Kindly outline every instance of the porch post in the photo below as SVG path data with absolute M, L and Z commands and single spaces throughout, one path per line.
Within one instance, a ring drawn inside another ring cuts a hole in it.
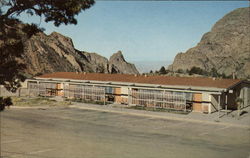
M 104 106 L 106 103 L 106 93 L 104 88 Z
M 27 82 L 28 92 L 28 97 L 30 97 L 30 82 Z
M 218 99 L 218 118 L 220 118 L 220 100 L 221 96 L 219 94 Z
M 132 88 L 128 87 L 128 106 L 130 106 L 132 98 L 130 97 L 132 96 L 131 93 L 131 89 Z
M 156 94 L 157 93 L 153 92 L 154 96 L 153 94 L 154 98 L 154 109 L 156 109 Z
M 211 109 L 212 103 L 211 98 L 211 94 L 209 94 L 209 100 L 210 102 L 208 108 L 209 114 L 211 114 Z
M 41 82 L 37 81 L 38 88 L 38 92 L 37 96 L 41 95 L 40 94 L 40 83 Z
M 226 97 L 225 103 L 226 115 L 228 115 L 228 110 L 227 112 L 228 108 L 228 95 L 227 92 L 225 97 Z

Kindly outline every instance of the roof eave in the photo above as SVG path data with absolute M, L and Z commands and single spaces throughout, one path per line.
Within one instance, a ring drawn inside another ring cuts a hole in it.
M 102 84 L 117 85 L 132 86 L 147 87 L 161 88 L 176 89 L 180 89 L 192 91 L 192 90 L 197 91 L 201 91 L 218 92 L 222 92 L 227 90 L 227 88 L 210 87 L 192 86 L 173 85 L 169 85 L 155 84 L 150 84 L 138 83 L 124 82 L 106 81 L 87 80 L 66 79 L 58 78 L 44 78 L 36 77 L 36 79 L 43 80 L 51 80 L 56 81 L 73 82 L 87 83 L 98 84 Z

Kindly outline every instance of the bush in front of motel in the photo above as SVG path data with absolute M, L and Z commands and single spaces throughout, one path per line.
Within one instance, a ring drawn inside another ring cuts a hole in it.
M 0 111 L 3 111 L 7 105 L 9 107 L 11 105 L 13 105 L 11 98 L 9 97 L 6 98 L 0 97 Z

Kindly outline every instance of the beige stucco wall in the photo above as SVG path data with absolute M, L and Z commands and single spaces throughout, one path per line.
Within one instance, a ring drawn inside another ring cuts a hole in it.
M 211 99 L 210 98 L 210 94 L 206 93 L 203 93 L 202 96 L 202 111 L 204 112 L 208 112 L 209 114 L 211 109 L 210 106 L 212 104 L 209 103 Z
M 247 106 L 250 106 L 250 87 L 248 87 L 247 90 L 247 95 L 246 93 L 247 99 L 246 100 Z
M 250 87 L 249 87 L 245 86 L 247 87 L 242 88 L 240 92 L 240 96 L 243 100 L 242 107 L 245 107 L 250 106 Z
M 217 111 L 218 107 L 218 97 L 219 99 L 218 95 L 214 94 L 211 94 L 210 97 L 210 102 L 211 100 L 210 107 L 210 111 L 211 113 Z
M 242 103 L 242 107 L 250 106 L 249 105 L 250 103 L 249 103 L 250 93 L 249 95 L 250 91 L 250 84 L 243 83 L 237 86 L 232 89 L 233 91 L 233 93 L 229 93 L 228 96 L 228 105 L 229 109 L 237 109 L 237 106 L 235 101 L 237 97 L 239 97 L 243 99 L 245 101 Z
M 247 99 L 247 103 L 249 107 L 250 105 L 250 87 L 248 87 L 247 92 L 247 96 L 248 98 Z
M 123 86 L 122 88 L 121 86 L 121 94 L 125 95 L 127 96 L 121 96 L 124 98 L 128 98 L 127 94 L 128 96 L 128 87 Z

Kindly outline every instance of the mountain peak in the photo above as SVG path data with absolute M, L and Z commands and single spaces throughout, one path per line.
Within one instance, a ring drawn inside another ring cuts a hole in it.
M 119 51 L 115 53 L 110 57 L 109 62 L 109 72 L 112 73 L 118 73 L 135 74 L 139 74 L 139 73 L 134 64 L 129 63 L 125 60 L 123 55 L 121 51 Z
M 126 62 L 120 50 L 111 57 L 119 61 L 114 61 L 110 62 L 104 57 L 96 53 L 91 53 L 80 51 L 74 48 L 73 44 L 72 39 L 57 32 L 53 32 L 49 35 L 47 35 L 42 32 L 33 36 L 29 39 L 26 37 L 24 42 L 25 50 L 22 56 L 18 60 L 23 63 L 26 63 L 26 68 L 21 72 L 32 76 L 38 74 L 50 73 L 55 72 L 88 72 L 107 73 L 111 73 L 115 72 L 120 73 L 137 73 L 136 69 L 133 65 Z M 114 71 L 109 71 L 110 64 L 112 66 L 111 70 L 116 70 Z M 0 48 L 3 43 L 0 38 Z M 16 28 L 21 32 L 22 30 L 20 28 Z
M 222 18 L 213 26 L 210 32 L 204 34 L 200 42 L 194 47 L 190 49 L 184 53 L 178 53 L 175 58 L 173 64 L 169 66 L 169 70 L 176 71 L 180 69 L 184 70 L 190 70 L 193 66 L 198 67 L 208 72 L 209 72 L 213 69 L 217 70 L 218 73 L 223 74 L 227 76 L 232 75 L 235 71 L 238 78 L 250 78 L 250 68 L 249 70 L 250 63 L 250 52 L 249 54 L 250 46 L 249 40 L 250 20 L 250 12 L 249 7 L 246 8 L 240 8 L 233 11 L 227 14 Z
M 123 55 L 121 51 L 119 51 L 115 53 L 110 57 L 110 61 L 116 61 L 114 60 L 119 61 L 126 62 Z

